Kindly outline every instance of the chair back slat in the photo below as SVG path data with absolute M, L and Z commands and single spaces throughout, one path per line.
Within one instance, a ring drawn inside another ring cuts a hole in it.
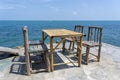
M 100 27 L 89 27 L 88 30 L 88 39 L 86 40 L 91 41 L 92 41 L 96 42 L 101 43 L 102 38 L 101 40 L 102 36 L 102 28 Z
M 83 33 L 84 31 L 84 26 L 79 25 L 75 25 L 74 31 L 77 32 Z
M 97 36 L 97 42 L 101 41 L 100 40 L 99 37 L 100 39 L 100 29 L 97 29 L 97 34 L 96 32 Z
M 98 40 L 96 33 L 96 28 L 94 31 L 95 35 L 94 36 L 94 41 Z
M 94 42 L 99 42 L 99 29 L 96 29 L 95 27 L 94 32 Z

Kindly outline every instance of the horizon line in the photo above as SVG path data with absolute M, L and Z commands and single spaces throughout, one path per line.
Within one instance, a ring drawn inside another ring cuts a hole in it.
M 120 21 L 120 20 L 16 20 L 10 19 L 12 20 L 0 20 L 1 21 Z

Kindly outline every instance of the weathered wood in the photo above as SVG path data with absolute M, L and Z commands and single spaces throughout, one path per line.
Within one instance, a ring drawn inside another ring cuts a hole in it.
M 46 39 L 47 39 L 48 35 L 44 35 L 46 34 L 42 31 L 42 42 L 43 44 Z
M 73 37 L 77 36 L 76 37 L 83 34 L 76 32 L 64 29 L 49 29 L 47 30 L 43 30 L 43 32 L 44 32 L 50 36 L 51 37 L 62 37 L 60 36 L 65 37 L 70 37 L 71 34 L 71 38 L 73 35 Z
M 42 34 L 46 33 L 50 38 L 50 63 L 51 71 L 55 70 L 54 69 L 54 53 L 53 53 L 56 48 L 57 48 L 59 44 L 63 42 L 63 47 L 62 48 L 64 51 L 65 47 L 64 40 L 65 42 L 64 38 L 68 37 L 74 37 L 81 36 L 82 37 L 83 34 L 81 33 L 76 32 L 64 29 L 47 29 L 49 30 L 45 30 L 41 31 L 45 33 Z M 53 46 L 53 38 L 54 38 L 57 37 L 63 38 L 60 42 L 58 42 L 56 47 L 54 49 Z M 78 61 L 80 66 L 81 63 L 80 60 L 81 62 L 81 57 L 80 56 Z M 79 48 L 82 49 L 82 48 L 83 47 Z M 82 54 L 81 51 L 80 54 Z M 82 45 L 81 42 L 80 44 Z M 44 36 L 43 37 L 44 39 Z M 81 39 L 81 40 L 82 40 L 83 39 Z
M 29 45 L 39 45 L 43 43 L 39 40 L 35 40 L 33 41 L 29 41 Z
M 50 72 L 51 70 L 51 65 L 50 62 L 51 64 L 51 59 L 49 59 L 49 55 L 47 54 L 45 54 L 45 59 L 47 66 L 47 71 Z M 45 39 L 49 36 L 47 34 L 45 37 L 45 34 L 42 30 L 42 43 L 44 44 Z M 50 56 L 51 56 L 51 55 L 50 54 Z
M 25 53 L 25 57 L 27 70 L 27 75 L 30 76 L 31 75 L 30 70 L 30 59 L 28 51 L 29 52 L 28 50 L 29 46 L 28 42 L 29 44 L 28 40 L 29 42 L 28 37 L 28 33 L 27 35 L 28 31 L 27 33 L 27 27 L 26 25 L 23 29 L 24 41 Z
M 50 37 L 50 60 L 51 72 L 54 70 L 54 65 L 53 67 L 54 62 L 54 58 L 53 55 L 54 57 L 53 52 L 53 37 Z
M 70 38 L 66 38 L 66 41 L 70 42 L 70 45 L 69 45 L 69 51 L 71 48 L 72 47 L 72 50 L 74 50 L 74 44 L 75 44 L 75 40 L 78 41 L 80 40 L 80 36 L 77 37 L 70 37 Z M 81 25 L 75 25 L 74 30 L 75 32 L 84 33 L 84 26 L 81 26 Z M 72 46 L 71 46 L 72 45 Z
M 99 45 L 100 43 L 98 51 L 98 56 L 97 60 L 99 63 L 100 59 L 101 55 L 100 56 L 101 51 L 102 39 L 102 27 L 100 30 L 100 38 Z
M 47 66 L 47 69 L 46 69 L 49 73 L 50 71 L 50 63 L 49 56 L 46 52 L 44 55 L 43 53 L 43 58 Z
M 45 44 L 40 44 L 36 45 L 37 44 L 33 45 L 30 45 L 29 48 L 29 53 L 38 53 L 36 52 L 41 53 L 46 53 L 44 52 L 48 51 L 47 45 Z
M 53 47 L 53 53 L 56 48 L 57 50 L 57 47 L 61 44 L 59 43 L 63 43 L 65 39 L 66 38 L 62 38 L 62 39 L 55 47 L 54 49 Z
M 87 41 L 83 41 L 82 45 L 83 43 L 83 46 L 87 47 L 86 48 L 86 64 L 88 64 L 88 57 L 90 53 L 90 48 L 94 47 L 98 47 L 98 55 L 94 56 L 97 57 L 97 61 L 100 61 L 101 45 L 103 44 L 101 44 L 102 42 L 102 27 L 89 27 L 88 30 L 88 36 Z
M 79 25 L 75 25 L 74 30 L 76 32 L 84 33 L 84 26 Z
M 82 59 L 82 47 L 83 35 L 80 37 L 80 45 L 79 43 L 80 47 L 80 65 L 81 67 Z
M 50 72 L 50 64 L 49 55 L 47 54 L 45 55 L 46 59 L 46 61 L 45 59 L 47 66 L 47 71 Z
M 0 47 L 0 52 L 5 52 L 16 55 L 20 55 L 20 51 L 18 49 L 14 49 L 6 47 Z
M 36 54 L 42 55 L 42 59 L 43 57 L 46 63 L 48 68 L 47 67 L 48 71 L 50 71 L 49 60 L 46 55 L 48 54 L 48 50 L 47 45 L 38 40 L 34 41 L 29 41 L 28 38 L 28 34 L 27 27 L 24 27 L 23 30 L 24 36 L 24 40 L 25 54 L 26 63 L 27 69 L 27 74 L 30 75 L 31 73 L 32 71 L 33 73 L 32 64 L 32 60 L 30 58 L 31 54 L 38 53 Z M 37 61 L 34 63 L 39 62 L 41 61 Z M 44 38 L 44 35 L 42 35 L 43 37 Z M 44 43 L 44 39 L 43 40 Z
M 80 41 L 78 45 L 77 43 L 78 51 L 79 49 L 78 54 L 78 67 L 82 66 L 81 65 L 82 57 L 82 36 L 80 36 Z
M 90 51 L 89 53 L 90 49 L 87 45 L 86 50 L 86 63 L 88 66 L 88 61 L 89 57 L 88 59 L 89 55 Z

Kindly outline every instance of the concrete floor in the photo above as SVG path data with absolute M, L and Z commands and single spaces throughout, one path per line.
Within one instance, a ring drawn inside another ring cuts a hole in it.
M 77 67 L 77 63 L 58 66 L 55 67 L 55 71 L 53 72 L 47 72 L 43 70 L 45 70 L 43 66 L 43 65 L 45 66 L 44 62 L 41 62 L 38 66 L 38 64 L 33 66 L 37 67 L 35 68 L 40 71 L 40 72 L 33 74 L 30 76 L 26 76 L 26 69 L 24 61 L 25 61 L 24 57 L 23 55 L 2 60 L 0 61 L 0 67 L 1 69 L 2 67 L 0 74 L 0 80 L 119 80 L 120 78 L 120 50 L 119 52 L 120 48 L 118 47 L 117 47 L 104 43 L 103 42 L 101 53 L 101 60 L 100 62 L 96 62 L 96 59 L 92 56 L 90 56 L 90 60 L 88 65 L 85 65 L 84 62 L 82 63 L 81 67 Z M 76 60 L 73 56 L 72 52 L 69 56 L 67 52 L 62 54 L 59 48 L 55 53 L 55 63 L 62 62 L 68 62 L 70 60 Z M 96 50 L 97 49 L 92 49 L 91 52 L 95 52 Z M 85 52 L 85 48 L 83 46 L 83 53 Z M 1 63 L 2 64 L 6 65 L 1 67 Z M 22 47 L 21 50 L 23 51 Z M 5 62 L 1 62 L 3 61 Z

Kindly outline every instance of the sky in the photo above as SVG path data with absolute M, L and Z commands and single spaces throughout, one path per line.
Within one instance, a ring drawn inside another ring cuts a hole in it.
M 120 20 L 120 0 L 0 0 L 0 20 Z

